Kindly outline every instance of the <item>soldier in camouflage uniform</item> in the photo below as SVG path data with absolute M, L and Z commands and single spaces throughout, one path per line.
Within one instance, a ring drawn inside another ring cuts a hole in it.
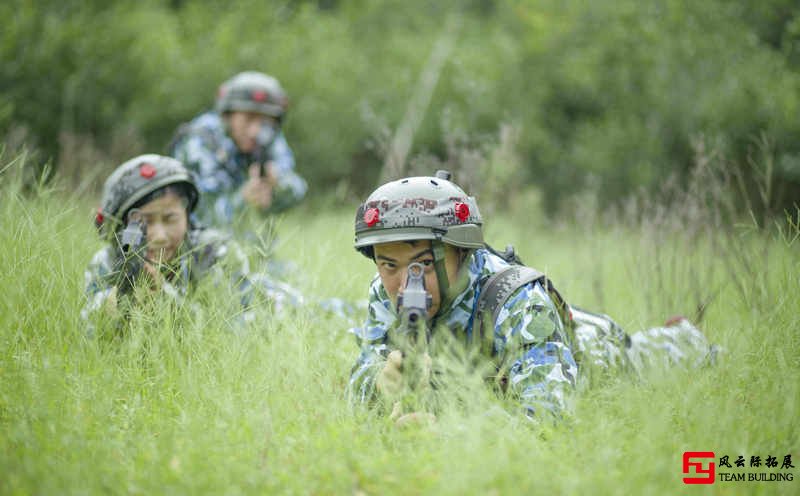
M 282 211 L 300 202 L 307 192 L 307 184 L 295 171 L 294 157 L 281 130 L 288 106 L 287 94 L 275 78 L 255 71 L 247 71 L 236 75 L 222 84 L 219 89 L 214 110 L 204 113 L 180 127 L 170 147 L 170 154 L 186 165 L 195 175 L 197 185 L 201 193 L 199 204 L 195 213 L 200 221 L 212 227 L 229 229 L 234 218 L 248 207 L 265 215 Z
M 565 303 L 546 277 L 540 275 L 516 285 L 507 283 L 508 294 L 485 312 L 486 294 L 492 293 L 491 279 L 511 268 L 509 258 L 491 249 L 483 240 L 481 216 L 474 198 L 467 196 L 461 188 L 449 181 L 449 174 L 441 170 L 436 177 L 412 177 L 382 185 L 358 208 L 355 221 L 355 248 L 376 263 L 378 271 L 370 286 L 368 315 L 363 328 L 354 329 L 361 351 L 350 377 L 348 389 L 350 400 L 360 404 L 377 401 L 388 409 L 394 403 L 393 417 L 398 415 L 397 393 L 408 387 L 404 362 L 408 360 L 401 348 L 403 328 L 397 310 L 398 295 L 405 291 L 410 263 L 423 265 L 425 286 L 431 294 L 427 318 L 431 339 L 444 332 L 460 342 L 481 346 L 481 355 L 492 362 L 497 389 L 517 399 L 528 415 L 550 412 L 557 415 L 564 409 L 567 395 L 590 369 L 641 369 L 646 363 L 658 360 L 695 365 L 708 361 L 710 349 L 703 334 L 683 318 L 629 337 L 607 316 L 582 311 Z M 400 416 L 398 421 L 427 418 L 417 411 Z
M 189 218 L 198 202 L 198 191 L 191 173 L 177 160 L 153 154 L 136 157 L 120 165 L 106 181 L 101 205 L 94 221 L 100 234 L 109 244 L 94 255 L 85 274 L 86 292 L 89 299 L 81 314 L 93 331 L 95 318 L 102 315 L 118 317 L 143 293 L 165 295 L 180 303 L 199 281 L 210 276 L 217 283 L 228 280 L 239 294 L 243 306 L 249 307 L 253 301 L 253 285 L 279 308 L 288 305 L 299 305 L 303 298 L 292 288 L 257 274 L 249 274 L 247 259 L 237 247 L 218 231 L 197 227 Z

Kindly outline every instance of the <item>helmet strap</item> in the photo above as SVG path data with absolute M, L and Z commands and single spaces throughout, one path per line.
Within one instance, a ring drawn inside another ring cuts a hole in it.
M 440 238 L 438 238 L 432 241 L 432 248 L 434 261 L 434 265 L 439 289 L 440 299 L 440 310 L 445 308 L 449 291 L 449 280 L 447 274 L 445 262 L 445 247 Z

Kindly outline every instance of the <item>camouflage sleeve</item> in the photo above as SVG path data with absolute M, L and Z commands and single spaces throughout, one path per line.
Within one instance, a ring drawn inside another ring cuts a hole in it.
M 110 282 L 110 275 L 113 270 L 113 251 L 110 247 L 106 247 L 95 253 L 84 273 L 84 284 L 87 301 L 81 311 L 81 317 L 87 324 L 91 324 L 91 315 L 101 308 L 102 308 L 112 291 L 113 287 Z
M 274 172 L 277 174 L 277 184 L 273 190 L 273 199 L 271 207 L 266 212 L 273 213 L 285 210 L 299 203 L 304 197 L 307 191 L 307 182 L 295 172 L 295 162 L 293 153 L 285 139 L 283 133 L 279 133 L 272 145 L 270 149 L 270 155 L 273 161 Z
M 669 323 L 662 327 L 657 327 L 638 332 L 630 336 L 631 346 L 626 350 L 629 361 L 633 369 L 640 373 L 648 368 L 676 366 L 687 368 L 695 368 L 715 363 L 717 354 L 721 351 L 718 346 L 709 344 L 704 334 L 684 317 L 675 322 Z
M 245 310 L 245 320 L 252 320 L 252 308 L 256 303 L 257 297 L 261 297 L 272 306 L 273 311 L 280 313 L 290 308 L 303 306 L 305 299 L 297 289 L 286 283 L 273 278 L 266 274 L 259 272 L 251 272 L 248 259 L 244 251 L 239 244 L 226 238 L 224 242 L 219 241 L 215 243 L 213 248 L 214 268 L 219 273 L 215 277 L 215 281 L 221 281 L 228 277 L 238 294 L 242 305 Z M 206 230 L 217 236 L 223 236 L 213 230 Z M 205 234 L 206 238 L 213 234 Z
M 226 284 L 230 284 L 230 288 L 238 299 L 245 310 L 245 320 L 249 320 L 252 316 L 246 311 L 252 306 L 255 286 L 247 257 L 239 245 L 228 236 L 214 229 L 197 229 L 190 234 L 191 244 L 196 252 L 193 258 L 192 278 L 199 282 L 205 280 L 216 288 Z
M 190 133 L 175 146 L 173 155 L 184 164 L 194 175 L 200 194 L 198 204 L 194 212 L 201 221 L 207 225 L 224 225 L 230 221 L 236 212 L 242 208 L 244 202 L 240 187 L 225 169 L 221 165 L 217 156 L 220 145 L 210 132 L 208 133 Z
M 665 326 L 647 329 L 629 336 L 607 315 L 589 312 L 575 307 L 571 307 L 576 345 L 577 360 L 580 364 L 582 380 L 590 380 L 594 377 L 629 371 L 642 374 L 647 368 L 672 366 L 689 367 L 697 367 L 713 363 L 720 348 L 709 344 L 704 334 L 685 318 L 681 318 L 668 322 Z
M 565 330 L 554 303 L 538 282 L 532 282 L 520 288 L 508 299 L 499 313 L 495 326 L 495 348 L 500 358 L 501 371 L 507 371 L 508 391 L 518 399 L 529 414 L 539 414 L 544 411 L 557 415 L 565 408 L 567 395 L 576 385 L 577 367 L 570 345 L 566 338 Z
M 363 327 L 352 330 L 361 349 L 355 364 L 352 368 L 347 390 L 347 397 L 352 404 L 371 402 L 375 396 L 375 381 L 378 374 L 384 365 L 389 351 L 387 343 L 387 334 L 390 327 L 396 318 L 391 309 L 391 303 L 377 275 L 371 284 L 368 302 L 368 315 Z
M 115 321 L 123 315 L 117 313 L 119 303 L 124 299 L 128 304 L 133 301 L 129 295 L 120 294 L 115 286 L 117 264 L 120 260 L 112 247 L 108 246 L 95 253 L 84 273 L 85 291 L 87 301 L 80 314 L 87 327 L 89 336 L 94 335 L 96 328 L 96 317 L 106 310 L 105 317 L 113 316 Z M 182 301 L 183 295 L 181 289 L 164 280 L 161 287 L 162 293 L 178 301 Z M 107 303 L 112 296 L 117 299 L 112 306 Z

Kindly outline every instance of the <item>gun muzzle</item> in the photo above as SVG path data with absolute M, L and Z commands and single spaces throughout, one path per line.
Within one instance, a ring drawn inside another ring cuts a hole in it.
M 424 326 L 428 311 L 432 304 L 432 295 L 426 291 L 424 277 L 424 267 L 419 263 L 416 262 L 409 265 L 407 271 L 407 278 L 405 286 L 398 296 L 397 301 L 397 311 L 403 325 L 401 327 L 404 331 L 415 336 L 420 328 Z
M 254 160 L 259 164 L 260 174 L 261 177 L 267 177 L 268 173 L 266 166 L 269 156 L 269 149 L 277 136 L 277 129 L 269 122 L 262 123 L 259 131 L 256 137 L 256 151 L 254 155 Z
M 120 246 L 124 254 L 128 254 L 139 249 L 142 244 L 143 244 L 145 236 L 140 213 L 136 210 L 130 212 L 128 216 L 128 222 L 120 237 Z

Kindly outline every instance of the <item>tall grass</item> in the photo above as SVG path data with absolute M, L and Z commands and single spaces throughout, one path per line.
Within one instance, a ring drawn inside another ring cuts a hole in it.
M 574 395 L 572 414 L 558 424 L 528 422 L 493 397 L 472 373 L 454 373 L 438 421 L 430 427 L 398 429 L 387 418 L 347 405 L 343 393 L 357 349 L 347 320 L 304 309 L 279 317 L 259 309 L 256 326 L 234 333 L 224 305 L 207 305 L 202 318 L 165 308 L 139 320 L 124 340 L 87 339 L 78 316 L 82 303 L 82 270 L 100 244 L 90 223 L 91 202 L 57 189 L 43 190 L 36 197 L 23 197 L 9 170 L 2 175 L 0 212 L 0 285 L 0 494 L 520 494 L 664 494 L 682 491 L 681 454 L 688 450 L 711 450 L 721 455 L 793 456 L 798 466 L 798 434 L 800 351 L 800 273 L 798 211 L 779 230 L 712 227 L 691 240 L 679 229 L 662 233 L 652 215 L 632 224 L 614 221 L 554 225 L 529 221 L 536 213 L 499 213 L 487 223 L 487 237 L 496 244 L 515 243 L 526 261 L 548 272 L 571 302 L 610 313 L 631 331 L 660 323 L 671 313 L 692 313 L 708 288 L 712 294 L 701 324 L 708 337 L 726 350 L 717 366 L 696 370 L 655 371 L 643 380 L 621 375 Z M 352 249 L 352 212 L 309 209 L 292 212 L 278 225 L 280 257 L 293 259 L 302 269 L 293 280 L 311 295 L 363 299 L 374 267 Z M 776 483 L 718 483 L 694 491 L 740 494 L 796 493 L 799 481 Z M 748 273 L 728 261 L 728 249 L 750 261 L 757 274 L 742 288 L 732 281 Z

